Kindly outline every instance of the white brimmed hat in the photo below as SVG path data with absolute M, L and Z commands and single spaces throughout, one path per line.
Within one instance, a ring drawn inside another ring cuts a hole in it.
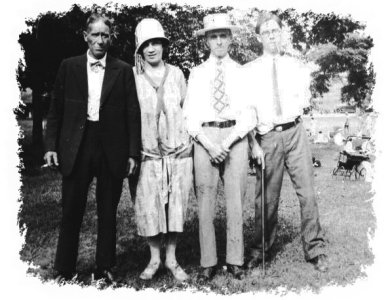
M 147 41 L 153 39 L 161 39 L 167 42 L 168 44 L 169 40 L 169 39 L 165 37 L 164 31 L 162 25 L 155 19 L 150 18 L 146 18 L 141 21 L 138 24 L 135 30 L 135 32 L 136 54 L 139 51 L 141 46 Z
M 223 29 L 228 29 L 232 31 L 238 31 L 240 27 L 231 24 L 230 19 L 228 14 L 222 13 L 218 13 L 220 14 L 213 14 L 207 15 L 203 18 L 204 28 L 195 32 L 197 36 L 201 36 L 205 35 L 206 32 L 214 30 Z

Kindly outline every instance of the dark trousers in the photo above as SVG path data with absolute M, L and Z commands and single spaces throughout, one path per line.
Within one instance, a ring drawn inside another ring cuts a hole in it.
M 278 212 L 278 208 L 284 170 L 285 167 L 292 182 L 300 203 L 301 223 L 301 233 L 303 248 L 306 260 L 310 260 L 318 255 L 323 253 L 324 241 L 319 220 L 319 213 L 314 188 L 314 178 L 311 151 L 305 130 L 301 122 L 295 126 L 282 132 L 271 131 L 264 135 L 256 135 L 258 141 L 265 153 L 265 209 L 266 218 L 265 221 L 265 250 L 268 251 L 274 243 L 277 234 Z M 260 255 L 262 247 L 262 224 L 261 201 L 261 167 L 256 170 L 257 181 L 256 186 L 255 211 L 255 242 L 252 252 L 252 256 L 256 256 Z
M 96 197 L 98 220 L 98 229 L 96 253 L 96 263 L 97 267 L 107 269 L 115 265 L 116 233 L 116 213 L 122 190 L 123 179 L 114 177 L 111 173 L 104 155 L 99 135 L 99 122 L 87 122 L 86 130 L 78 154 L 73 171 L 69 176 L 64 176 L 62 183 L 62 216 L 55 263 L 55 269 L 60 272 L 71 273 L 75 271 L 79 242 L 79 235 L 87 200 L 88 191 L 93 177 L 97 177 L 96 188 Z

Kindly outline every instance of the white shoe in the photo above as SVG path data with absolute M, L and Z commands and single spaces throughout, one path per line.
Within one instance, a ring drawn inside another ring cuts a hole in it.
M 162 266 L 162 264 L 160 260 L 159 262 L 149 263 L 142 273 L 140 274 L 139 278 L 143 280 L 151 280 L 153 277 Z
M 189 279 L 189 277 L 177 262 L 176 262 L 168 264 L 166 262 L 165 264 L 166 268 L 171 272 L 176 280 L 181 282 L 185 281 Z

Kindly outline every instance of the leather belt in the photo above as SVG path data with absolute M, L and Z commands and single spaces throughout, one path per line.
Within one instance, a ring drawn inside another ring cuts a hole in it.
M 202 123 L 202 127 L 211 127 L 226 128 L 231 127 L 237 124 L 235 120 L 229 120 L 227 121 L 219 122 L 215 121 L 207 122 Z
M 293 122 L 289 122 L 287 123 L 281 124 L 274 126 L 273 130 L 279 132 L 284 131 L 293 127 L 299 123 L 300 123 L 301 119 L 301 118 L 299 115 Z

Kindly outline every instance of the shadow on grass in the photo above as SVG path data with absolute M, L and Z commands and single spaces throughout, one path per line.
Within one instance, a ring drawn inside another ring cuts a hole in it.
M 207 283 L 198 281 L 197 276 L 200 271 L 200 251 L 198 227 L 197 203 L 193 195 L 191 200 L 187 218 L 184 227 L 184 233 L 180 234 L 177 249 L 177 256 L 180 264 L 190 276 L 189 282 L 185 284 L 177 283 L 169 272 L 165 270 L 160 271 L 150 282 L 140 281 L 139 276 L 150 259 L 149 249 L 145 239 L 137 235 L 132 204 L 122 202 L 118 211 L 117 263 L 114 270 L 119 286 L 125 286 L 140 290 L 151 288 L 162 291 L 182 290 L 190 286 L 200 291 L 212 291 L 219 294 L 229 294 L 249 291 L 248 287 L 235 279 L 223 269 L 226 255 L 226 213 L 223 201 L 217 201 L 216 217 L 214 221 L 217 245 L 218 267 L 218 273 L 214 280 Z M 20 253 L 23 260 L 39 267 L 30 269 L 29 272 L 39 277 L 44 281 L 52 279 L 54 275 L 53 266 L 58 233 L 58 227 L 61 216 L 60 193 L 61 180 L 58 172 L 43 172 L 38 176 L 34 176 L 30 183 L 31 177 L 24 176 L 25 184 L 30 186 L 30 193 L 24 192 L 23 197 L 23 204 L 19 216 L 20 225 L 26 229 L 26 238 L 25 243 Z M 79 284 L 88 286 L 91 282 L 91 274 L 95 267 L 94 263 L 97 228 L 96 206 L 94 194 L 95 188 L 95 181 L 93 181 L 88 199 L 81 231 L 79 252 L 77 268 Z M 294 227 L 291 221 L 283 218 L 279 222 L 278 235 L 267 264 L 267 268 L 273 262 L 276 254 L 281 251 L 299 235 L 299 229 Z M 245 247 L 247 256 L 254 237 L 254 218 L 249 217 L 244 220 L 244 233 Z M 126 190 L 121 200 L 130 201 Z M 161 255 L 164 262 L 164 247 Z

